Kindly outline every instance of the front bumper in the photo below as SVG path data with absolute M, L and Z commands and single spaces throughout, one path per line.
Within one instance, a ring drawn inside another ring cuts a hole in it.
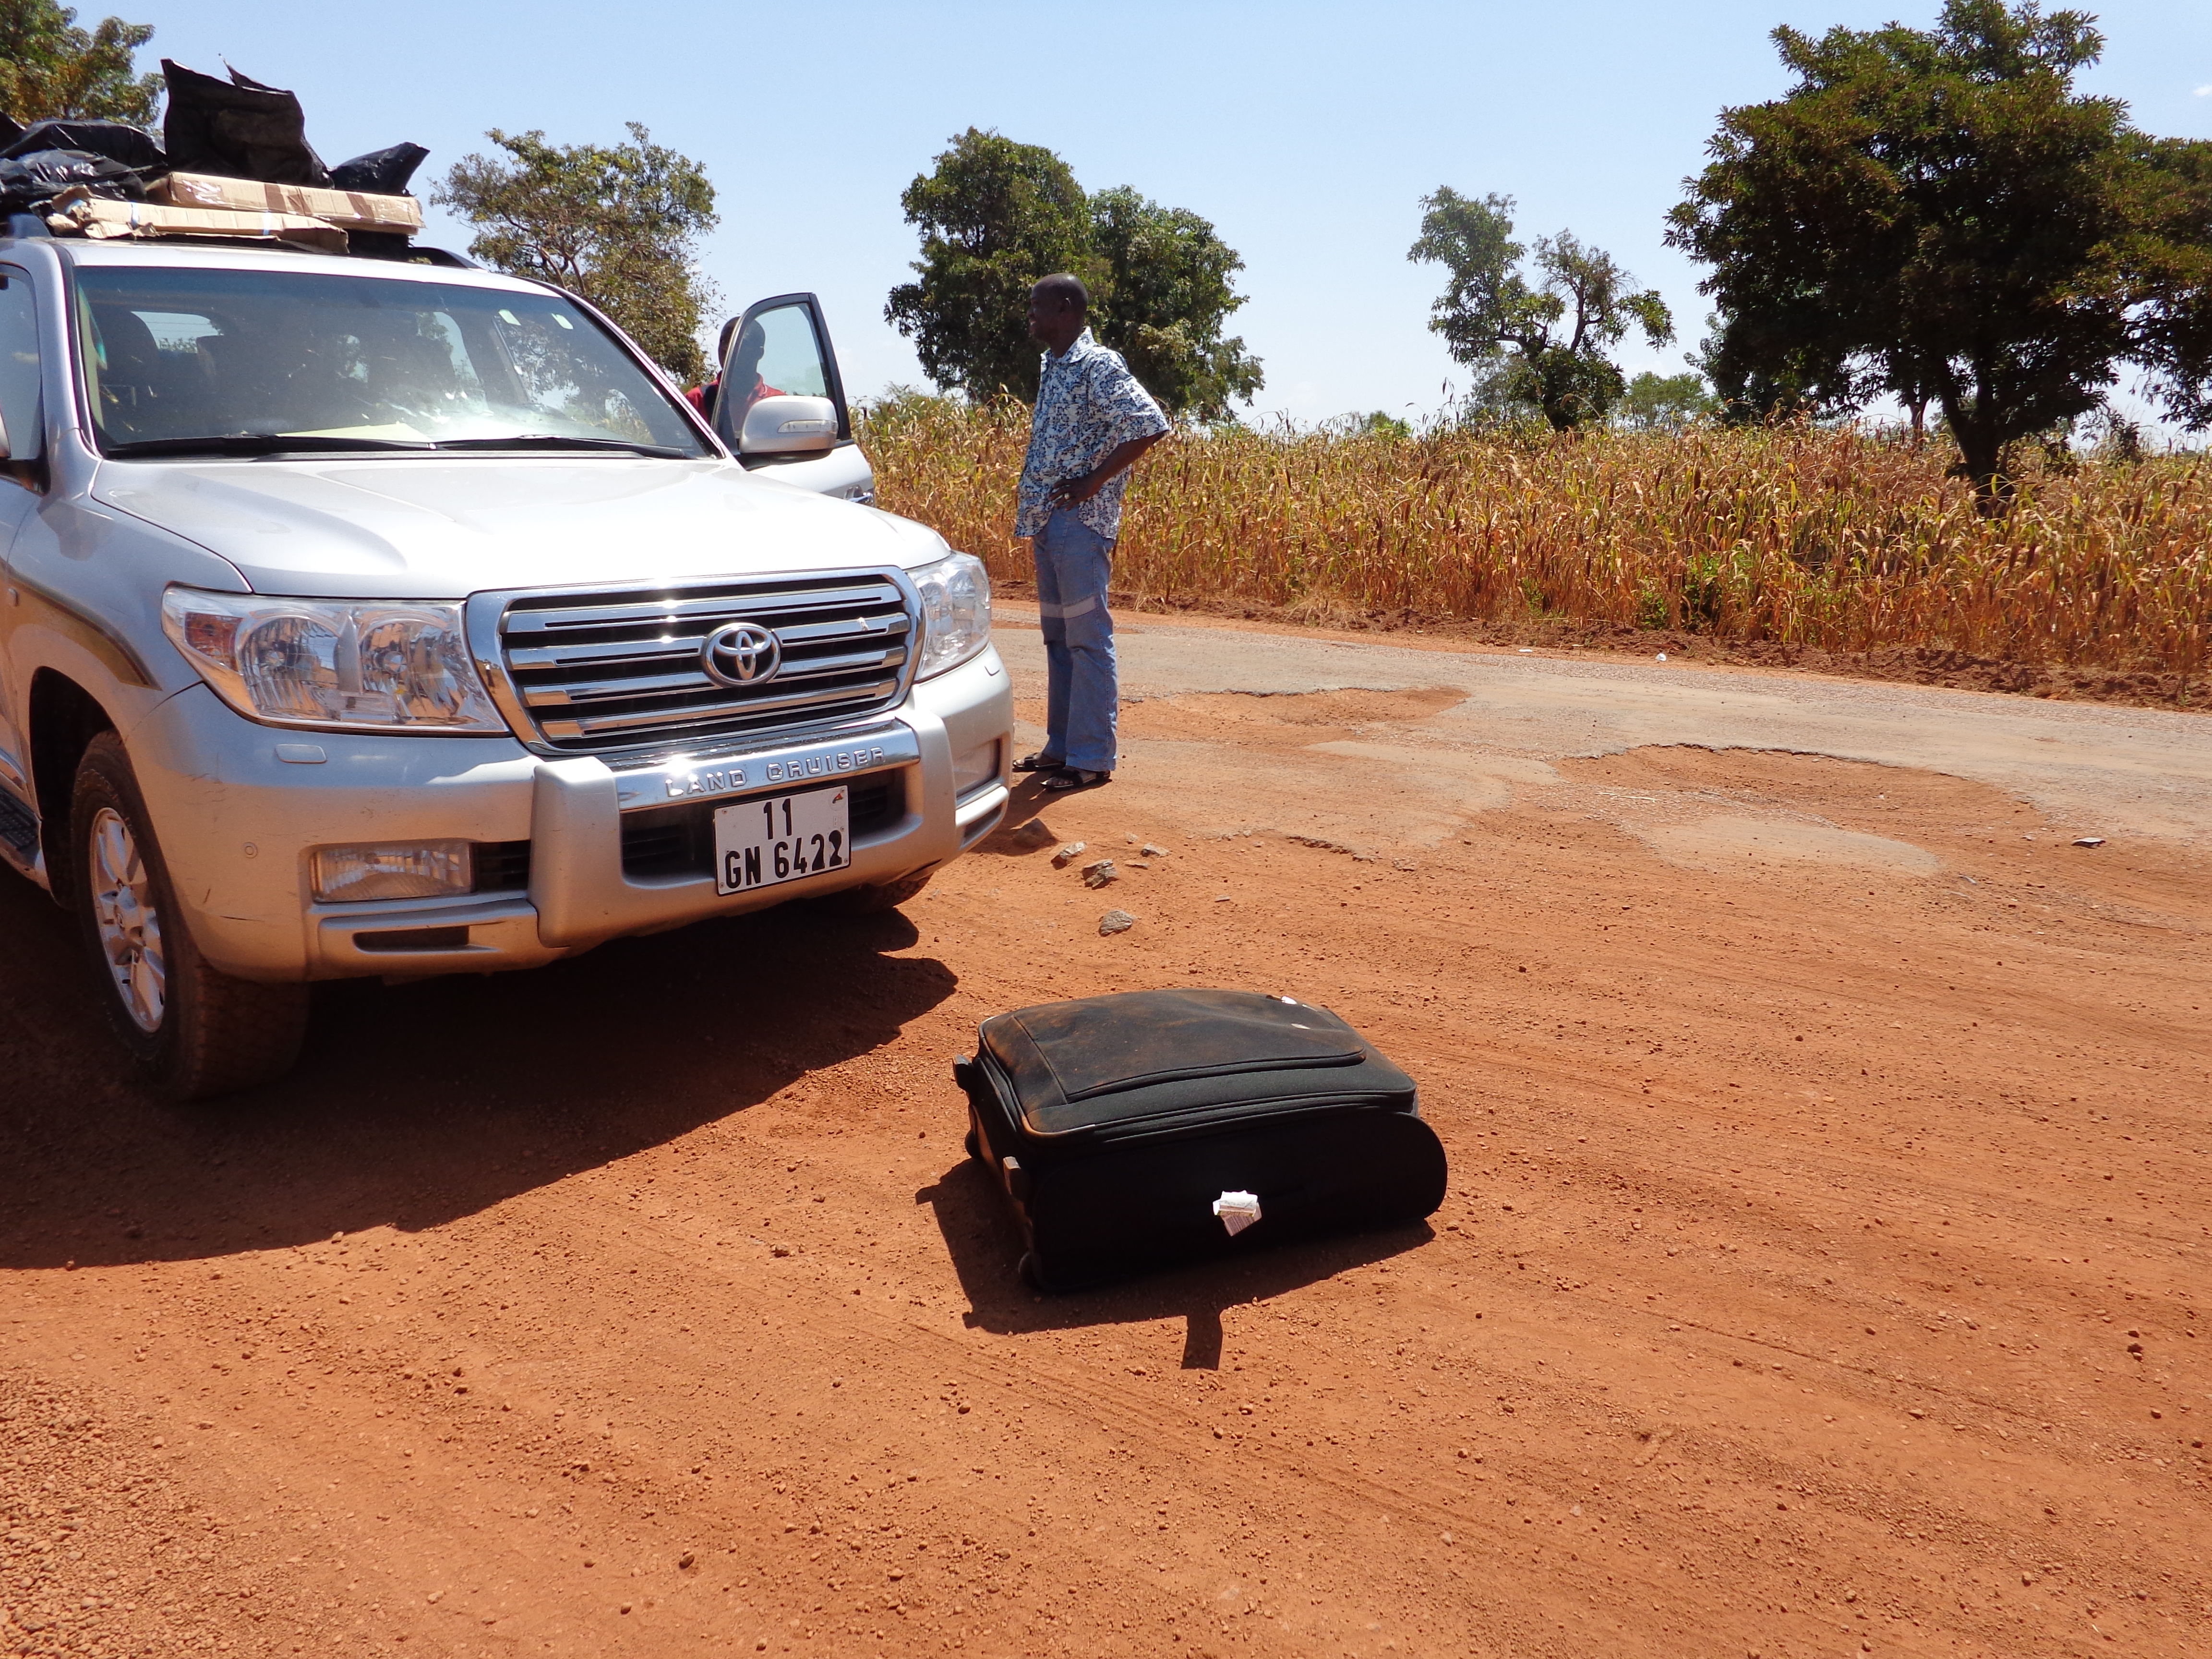
M 732 745 L 647 764 L 534 755 L 510 738 L 419 738 L 276 730 L 242 720 L 203 687 L 172 697 L 129 735 L 129 748 L 178 896 L 196 942 L 216 967 L 245 978 L 273 981 L 498 970 L 540 965 L 618 936 L 648 933 L 859 885 L 880 884 L 949 860 L 989 833 L 1006 813 L 1012 696 L 994 649 L 915 687 L 896 711 L 810 740 Z M 738 799 L 848 777 L 886 805 L 866 828 L 856 820 L 848 868 L 741 895 L 717 896 L 711 872 L 640 866 L 635 831 L 647 812 L 666 823 L 674 806 L 706 812 Z M 314 846 L 420 838 L 526 847 L 527 886 L 438 899 L 331 904 L 313 901 L 307 859 Z M 995 769 L 955 795 L 955 759 L 995 743 Z M 321 752 L 321 763 L 281 760 L 277 744 Z

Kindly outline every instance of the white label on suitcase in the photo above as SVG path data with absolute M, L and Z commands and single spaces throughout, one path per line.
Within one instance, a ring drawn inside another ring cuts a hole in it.
M 1243 1191 L 1226 1191 L 1212 1204 L 1212 1212 L 1222 1222 L 1230 1236 L 1234 1237 L 1261 1218 L 1261 1205 L 1255 1194 Z

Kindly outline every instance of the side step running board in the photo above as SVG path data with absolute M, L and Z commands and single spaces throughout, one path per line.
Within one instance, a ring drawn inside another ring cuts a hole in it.
M 5 788 L 0 788 L 0 858 L 34 880 L 42 880 L 42 860 L 40 854 L 40 828 L 38 817 L 33 810 Z

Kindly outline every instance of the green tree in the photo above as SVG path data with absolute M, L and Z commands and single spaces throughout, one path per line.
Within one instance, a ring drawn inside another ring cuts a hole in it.
M 1103 286 L 1105 266 L 1091 249 L 1087 199 L 1066 164 L 1050 150 L 971 127 L 936 158 L 933 172 L 916 177 L 901 197 L 906 219 L 922 230 L 921 258 L 913 267 L 918 279 L 892 289 L 884 318 L 914 342 L 925 374 L 943 390 L 959 389 L 979 399 L 1004 391 L 1033 402 L 1039 373 L 1039 349 L 1026 332 L 1028 289 L 1044 275 L 1064 271 L 1079 276 L 1095 294 Z
M 506 157 L 471 155 L 453 166 L 431 199 L 455 209 L 477 228 L 469 252 L 498 270 L 558 283 L 604 311 L 671 374 L 686 383 L 702 379 L 709 369 L 699 337 L 702 321 L 717 296 L 697 267 L 696 240 L 716 225 L 715 191 L 699 163 L 651 142 L 646 127 L 630 122 L 631 143 L 611 146 L 549 144 L 540 131 L 511 136 L 495 128 L 486 135 Z
M 154 27 L 109 16 L 90 32 L 76 26 L 76 11 L 49 0 L 0 0 L 0 108 L 21 125 L 46 118 L 110 118 L 147 125 L 154 120 L 163 84 L 159 75 L 136 76 L 134 51 L 151 40 Z
M 1468 387 L 1450 397 L 1446 414 L 1448 423 L 1466 429 L 1527 435 L 1550 429 L 1518 370 L 1518 354 L 1502 353 L 1475 365 Z
M 1656 346 L 1673 339 L 1672 316 L 1656 292 L 1635 290 L 1633 279 L 1604 252 L 1583 244 L 1570 232 L 1535 240 L 1534 285 L 1517 269 L 1528 250 L 1512 240 L 1511 198 L 1494 194 L 1476 201 L 1444 186 L 1424 199 L 1421 234 L 1408 252 L 1409 262 L 1443 264 L 1450 275 L 1446 289 L 1433 306 L 1430 328 L 1444 338 L 1455 361 L 1478 369 L 1493 368 L 1504 355 L 1508 396 L 1538 409 L 1555 431 L 1601 421 L 1625 389 L 1624 377 L 1608 354 L 1633 327 Z
M 2192 431 L 2212 426 L 2212 143 L 2136 137 L 2130 143 L 2138 167 L 2136 220 L 2150 230 L 2135 240 L 2140 260 L 2139 286 L 2151 299 L 2135 312 L 2132 360 L 2158 382 L 2167 414 Z
M 1632 431 L 1678 431 L 1715 410 L 1715 401 L 1700 374 L 1692 371 L 1665 377 L 1646 370 L 1634 376 L 1612 412 L 1614 420 Z
M 1231 402 L 1247 399 L 1263 385 L 1260 362 L 1221 330 L 1243 301 L 1231 281 L 1244 263 L 1201 216 L 1159 205 L 1126 185 L 1087 196 L 1066 163 L 1051 150 L 971 128 L 937 157 L 933 172 L 916 177 L 901 198 L 907 219 L 922 230 L 922 257 L 912 266 L 917 279 L 891 290 L 885 319 L 914 341 L 924 370 L 939 387 L 981 398 L 1004 391 L 1033 402 L 1040 368 L 1040 349 L 1026 333 L 1027 293 L 1037 278 L 1060 270 L 1080 276 L 1091 294 L 1091 323 L 1099 340 L 1123 354 L 1135 376 L 1170 412 L 1215 422 L 1229 416 Z
M 1990 0 L 1948 0 L 1935 29 L 1832 30 L 1817 40 L 1785 27 L 1771 37 L 1796 81 L 1781 100 L 1724 110 L 1706 167 L 1671 215 L 1668 240 L 1714 268 L 1702 287 L 1721 313 L 1706 364 L 1723 399 L 1752 416 L 1796 410 L 1846 413 L 1886 392 L 1915 413 L 1936 403 L 1986 510 L 2002 503 L 2006 449 L 2098 407 L 2124 363 L 2148 371 L 2178 419 L 2204 424 L 2212 332 L 2207 247 L 2212 247 L 2212 145 L 2152 139 L 2131 129 L 2120 101 L 2076 93 L 2075 74 L 2098 61 L 2103 41 L 2087 15 Z
M 1246 301 L 1231 287 L 1232 274 L 1244 267 L 1241 257 L 1222 241 L 1211 222 L 1187 210 L 1164 208 L 1127 185 L 1098 192 L 1089 198 L 1091 243 L 1105 266 L 1104 291 L 1094 297 L 1096 332 L 1104 343 L 1122 353 L 1135 376 L 1170 413 L 1212 422 L 1226 418 L 1232 401 L 1248 401 L 1264 384 L 1260 361 L 1246 353 L 1243 338 L 1221 336 L 1226 318 Z

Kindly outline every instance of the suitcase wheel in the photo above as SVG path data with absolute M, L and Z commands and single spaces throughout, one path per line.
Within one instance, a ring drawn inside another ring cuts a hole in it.
M 1047 1275 L 1042 1260 L 1036 1251 L 1029 1251 L 1021 1257 L 1018 1270 L 1023 1280 L 1037 1291 L 1048 1292 L 1056 1289 Z
M 963 1139 L 964 1150 L 969 1158 L 980 1162 L 983 1160 L 983 1156 L 978 1127 L 971 1109 L 969 1125 Z

